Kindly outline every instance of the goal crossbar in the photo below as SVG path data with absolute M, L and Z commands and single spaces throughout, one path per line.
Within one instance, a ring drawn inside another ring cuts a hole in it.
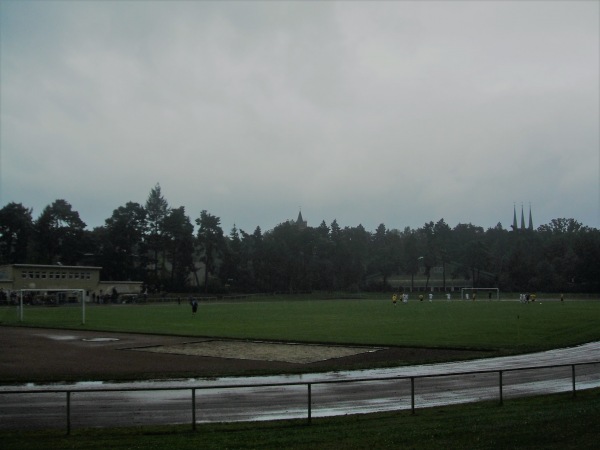
M 75 289 L 71 288 L 59 289 L 53 288 L 55 289 L 19 289 L 19 313 L 20 321 L 23 322 L 23 299 L 24 293 L 28 292 L 59 293 L 65 293 L 74 292 L 78 293 L 81 299 L 82 309 L 82 324 L 85 324 L 85 313 L 86 293 L 85 289 Z
M 499 288 L 493 287 L 467 287 L 465 288 L 461 288 L 461 299 L 465 299 L 465 294 L 468 294 L 469 292 L 474 293 L 484 292 L 495 291 L 496 293 L 496 299 L 499 300 Z

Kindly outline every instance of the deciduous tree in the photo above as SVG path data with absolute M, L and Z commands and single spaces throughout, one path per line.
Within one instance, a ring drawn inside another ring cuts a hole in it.
M 74 264 L 80 259 L 85 248 L 85 244 L 83 238 L 86 225 L 80 218 L 78 212 L 73 210 L 71 204 L 61 198 L 45 208 L 35 223 L 35 235 L 38 263 L 53 264 L 57 263 Z
M 29 245 L 33 230 L 32 210 L 21 205 L 13 202 L 8 204 L 0 210 L 0 264 L 7 264 L 26 263 Z

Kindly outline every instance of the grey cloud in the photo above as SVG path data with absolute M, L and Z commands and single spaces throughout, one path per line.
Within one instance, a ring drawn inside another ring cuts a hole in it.
M 70 201 L 89 225 L 98 225 L 127 200 L 143 203 L 151 187 L 158 181 L 171 205 L 184 205 L 192 217 L 204 208 L 221 217 L 226 229 L 235 222 L 244 229 L 269 228 L 296 214 L 299 205 L 308 219 L 375 228 L 381 222 L 392 228 L 415 226 L 444 217 L 448 223 L 471 222 L 485 226 L 510 223 L 513 202 L 531 201 L 540 223 L 565 215 L 598 227 L 598 4 L 588 2 L 137 2 L 6 2 L 2 3 L 2 109 L 2 204 L 16 200 L 38 212 L 58 197 Z

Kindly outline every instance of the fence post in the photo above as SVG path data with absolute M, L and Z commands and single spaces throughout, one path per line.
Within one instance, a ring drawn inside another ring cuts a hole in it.
M 196 390 L 197 389 L 193 388 L 191 389 L 192 393 L 192 431 L 196 431 Z
M 576 395 L 576 390 L 575 371 L 575 364 L 572 364 L 572 387 L 573 397 L 577 396 Z
M 503 372 L 501 369 L 499 372 L 499 398 L 500 404 L 502 407 L 503 403 L 503 382 L 502 378 L 503 376 Z
M 308 391 L 307 390 L 308 398 L 308 424 L 311 424 L 312 410 L 312 387 L 311 383 L 307 383 Z
M 415 378 L 411 376 L 411 414 L 415 415 Z
M 70 409 L 70 396 L 71 392 L 67 390 L 66 395 L 66 404 L 67 424 L 67 435 L 70 435 L 71 428 Z

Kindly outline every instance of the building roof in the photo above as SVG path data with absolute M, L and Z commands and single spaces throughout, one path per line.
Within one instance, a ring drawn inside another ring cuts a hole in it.
M 8 266 L 16 268 L 21 268 L 54 269 L 90 269 L 101 270 L 103 267 L 95 266 L 78 266 L 56 265 L 58 264 L 52 265 L 30 264 L 8 264 L 4 267 Z

